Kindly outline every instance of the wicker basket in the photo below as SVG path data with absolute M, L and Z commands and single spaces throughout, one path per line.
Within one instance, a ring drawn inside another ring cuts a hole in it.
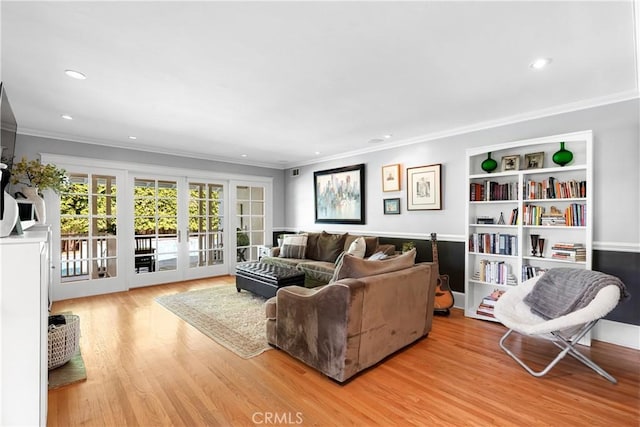
M 72 358 L 79 348 L 80 328 L 79 316 L 75 315 L 64 315 L 67 324 L 51 327 L 48 333 L 48 370 L 56 368 L 65 364 Z

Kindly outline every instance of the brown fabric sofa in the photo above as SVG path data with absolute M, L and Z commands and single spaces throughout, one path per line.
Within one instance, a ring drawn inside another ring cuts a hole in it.
M 343 382 L 359 372 L 379 362 L 387 356 L 427 335 L 431 330 L 437 273 L 437 267 L 432 263 L 421 263 L 400 270 L 358 278 L 345 278 L 319 288 L 311 289 L 295 286 L 281 288 L 266 304 L 267 326 L 267 338 L 269 343 L 339 382 Z
M 312 288 L 329 283 L 334 273 L 336 266 L 336 261 L 341 253 L 347 251 L 352 242 L 360 236 L 346 233 L 342 234 L 330 233 L 324 232 L 315 232 L 301 233 L 307 236 L 306 250 L 304 258 L 285 258 L 280 256 L 280 248 L 276 247 L 271 250 L 270 256 L 261 258 L 261 261 L 269 264 L 295 268 L 305 273 L 305 287 Z M 376 236 L 363 236 L 366 244 L 365 259 L 377 252 L 382 252 L 388 255 L 393 255 L 396 247 L 388 244 L 380 245 Z

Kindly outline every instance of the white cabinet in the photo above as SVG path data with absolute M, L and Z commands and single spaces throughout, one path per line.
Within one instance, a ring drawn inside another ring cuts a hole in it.
M 506 290 L 521 283 L 529 277 L 553 267 L 591 268 L 592 248 L 592 147 L 593 143 L 591 130 L 573 133 L 467 149 L 467 179 L 466 228 L 469 238 L 465 254 L 465 314 L 470 317 L 492 320 L 491 308 L 483 306 L 483 299 L 496 290 Z M 573 160 L 564 166 L 557 165 L 552 161 L 553 154 L 560 150 L 561 144 L 573 154 Z M 482 164 L 489 156 L 497 162 L 497 169 L 488 173 L 482 169 Z
M 11 236 L 0 239 L 0 425 L 46 425 L 47 417 L 48 359 L 47 327 L 48 323 L 48 293 L 50 269 L 49 260 L 49 231 L 28 231 L 20 236 Z

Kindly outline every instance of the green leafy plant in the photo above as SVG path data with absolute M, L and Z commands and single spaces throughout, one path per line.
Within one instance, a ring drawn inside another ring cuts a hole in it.
M 411 241 L 409 242 L 404 242 L 402 245 L 402 253 L 407 252 L 414 248 L 415 247 L 415 243 Z
M 13 165 L 11 180 L 12 184 L 22 184 L 31 187 L 36 187 L 40 190 L 50 189 L 57 193 L 65 190 L 69 186 L 69 181 L 65 170 L 57 167 L 52 164 L 43 165 L 39 160 L 34 160 L 28 161 L 25 156 L 19 162 Z
M 249 236 L 239 228 L 237 228 L 237 245 L 238 247 L 245 246 L 249 246 L 250 243 Z

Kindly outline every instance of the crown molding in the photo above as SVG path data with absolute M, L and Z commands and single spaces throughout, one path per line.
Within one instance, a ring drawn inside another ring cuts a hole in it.
M 120 142 L 116 142 L 105 140 L 80 138 L 70 135 L 45 132 L 38 130 L 26 128 L 19 128 L 17 133 L 23 135 L 81 143 L 122 149 L 174 156 L 207 160 L 232 164 L 259 167 L 282 170 L 284 169 L 283 164 L 277 164 L 249 161 L 251 160 L 242 161 L 225 157 L 212 156 L 207 154 L 192 152 L 185 150 L 169 150 L 142 144 L 132 147 Z
M 285 168 L 299 167 L 371 153 L 421 143 L 483 130 L 490 129 L 541 118 L 608 105 L 640 98 L 640 90 L 636 89 L 587 100 L 580 101 L 514 115 L 455 128 L 401 140 L 370 148 L 352 151 L 333 156 L 329 156 L 300 163 L 289 163 Z
M 494 120 L 486 121 L 405 139 L 365 149 L 351 151 L 332 156 L 328 156 L 303 162 L 272 163 L 258 162 L 247 160 L 245 161 L 193 152 L 186 150 L 169 150 L 142 144 L 132 147 L 122 143 L 104 140 L 81 138 L 63 134 L 59 134 L 26 128 L 19 128 L 17 133 L 24 135 L 68 141 L 131 150 L 221 162 L 241 165 L 283 170 L 295 167 L 305 166 L 362 155 L 369 153 L 387 150 L 474 132 L 571 112 L 608 105 L 640 98 L 640 92 L 636 86 L 636 89 L 605 96 L 561 105 L 509 116 Z M 640 44 L 636 33 L 636 40 L 639 52 L 636 58 L 636 69 L 638 73 L 638 83 L 640 87 L 640 73 L 638 63 L 638 56 L 640 56 Z M 638 15 L 640 7 L 636 7 L 636 15 Z

